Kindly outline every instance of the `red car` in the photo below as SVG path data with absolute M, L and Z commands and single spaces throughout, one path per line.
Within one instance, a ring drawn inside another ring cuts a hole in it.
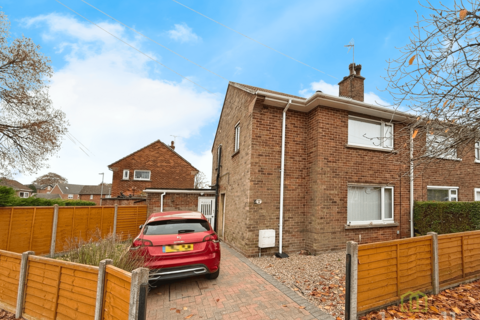
M 179 278 L 205 274 L 208 279 L 216 279 L 220 271 L 220 245 L 218 237 L 203 214 L 198 212 L 184 211 L 153 213 L 146 223 L 140 227 L 140 233 L 134 240 L 130 250 L 142 254 L 145 258 L 145 266 L 150 269 L 149 281 Z

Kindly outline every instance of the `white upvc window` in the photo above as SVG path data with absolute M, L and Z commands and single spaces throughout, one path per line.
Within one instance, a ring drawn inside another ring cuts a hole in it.
M 130 179 L 129 178 L 129 172 L 131 172 L 127 169 L 124 169 L 123 172 L 123 178 L 121 179 L 126 180 Z
M 458 187 L 440 186 L 427 186 L 427 201 L 458 201 Z
M 90 199 L 93 199 L 93 195 L 90 195 Z
M 480 188 L 475 188 L 474 191 L 474 201 L 480 201 Z
M 358 186 L 348 186 L 347 217 L 348 225 L 379 224 L 392 223 L 394 220 L 394 188 L 385 186 Z
M 68 199 L 73 199 L 73 194 L 68 194 Z
M 240 123 L 237 123 L 235 127 L 235 135 L 234 148 L 234 152 L 235 152 L 239 151 L 240 143 Z
M 105 198 L 111 198 L 111 195 L 106 195 Z
M 349 116 L 348 123 L 348 145 L 369 147 L 372 148 L 387 149 L 393 150 L 393 136 L 394 128 L 392 123 L 388 123 L 384 121 L 380 121 L 361 118 L 353 116 Z
M 28 198 L 29 196 L 29 192 L 20 192 L 19 195 L 20 198 Z
M 454 142 L 454 140 L 444 136 L 436 134 L 432 134 L 428 133 L 427 136 L 427 154 L 434 157 L 438 158 L 456 160 L 461 160 L 457 158 L 457 148 L 451 146 Z
M 134 173 L 134 180 L 150 180 L 150 178 L 151 172 L 148 170 L 135 170 Z
M 476 142 L 475 145 L 475 162 L 479 162 L 480 164 L 480 142 Z

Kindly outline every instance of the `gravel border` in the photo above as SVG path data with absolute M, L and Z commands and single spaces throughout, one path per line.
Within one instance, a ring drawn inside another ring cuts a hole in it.
M 232 247 L 225 243 L 226 242 L 221 242 L 223 249 L 227 250 L 261 276 L 264 279 L 275 287 L 295 302 L 301 306 L 304 306 L 306 311 L 308 311 L 315 319 L 324 320 L 335 320 L 335 318 L 329 314 L 321 310 L 312 304 L 307 300 L 303 297 L 298 294 L 288 287 L 278 281 L 271 276 L 260 268 L 255 265 L 247 258 Z

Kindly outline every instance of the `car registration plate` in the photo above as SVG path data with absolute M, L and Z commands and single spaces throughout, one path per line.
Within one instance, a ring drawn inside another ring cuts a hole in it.
M 176 252 L 192 251 L 193 249 L 193 244 L 182 244 L 180 245 L 164 246 L 163 248 L 163 252 L 167 253 Z

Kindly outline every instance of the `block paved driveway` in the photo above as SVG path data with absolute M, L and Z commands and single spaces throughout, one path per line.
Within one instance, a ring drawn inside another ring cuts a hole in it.
M 157 282 L 157 288 L 152 288 L 149 294 L 147 304 L 147 320 L 168 319 L 282 319 L 315 319 L 330 320 L 335 319 L 311 304 L 298 294 L 258 268 L 247 259 L 226 244 L 222 243 L 222 250 L 221 271 L 219 277 L 215 280 L 208 280 L 203 277 L 194 277 L 186 279 L 166 282 L 162 284 Z

